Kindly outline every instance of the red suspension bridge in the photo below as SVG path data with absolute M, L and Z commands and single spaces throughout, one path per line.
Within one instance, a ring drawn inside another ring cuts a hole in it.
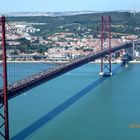
M 43 70 L 32 75 L 29 75 L 23 79 L 15 81 L 9 84 L 7 70 L 7 61 L 6 56 L 7 58 L 6 51 L 6 30 L 5 28 L 6 20 L 4 16 L 2 16 L 0 20 L 1 24 L 2 44 L 2 61 L 1 65 L 2 69 L 2 73 L 1 76 L 3 83 L 2 87 L 0 89 L 0 109 L 1 107 L 2 111 L 0 114 L 0 116 L 3 121 L 3 122 L 0 126 L 1 132 L 0 130 L 0 134 L 5 140 L 9 140 L 9 132 L 8 111 L 8 100 L 17 96 L 27 91 L 32 89 L 37 86 L 38 86 L 43 83 L 55 78 L 69 71 L 95 60 L 101 58 L 101 68 L 100 75 L 105 76 L 103 75 L 108 76 L 112 75 L 111 63 L 111 59 L 112 55 L 111 54 L 123 49 L 133 48 L 135 43 L 136 44 L 140 42 L 130 42 L 122 44 L 117 46 L 111 47 L 111 35 L 110 26 L 111 18 L 110 16 L 104 17 L 102 15 L 101 22 L 101 50 L 97 52 L 92 52 L 86 56 L 73 60 L 73 61 L 66 64 L 62 64 L 56 67 L 54 67 L 50 69 L 43 69 Z M 108 42 L 107 48 L 104 48 L 104 46 L 106 38 L 107 38 Z M 104 57 L 108 63 L 104 63 Z

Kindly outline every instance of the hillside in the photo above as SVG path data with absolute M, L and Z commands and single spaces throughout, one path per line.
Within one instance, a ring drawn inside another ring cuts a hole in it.
M 9 21 L 20 22 L 24 21 L 28 23 L 45 23 L 43 24 L 36 24 L 38 25 L 33 24 L 33 25 L 35 28 L 39 28 L 40 30 L 39 32 L 35 33 L 35 35 L 40 36 L 47 37 L 48 35 L 53 34 L 57 32 L 71 32 L 76 34 L 79 35 L 88 31 L 88 34 L 94 35 L 95 30 L 100 30 L 100 19 L 102 15 L 105 16 L 110 15 L 112 20 L 112 30 L 113 32 L 131 34 L 135 34 L 140 36 L 140 13 L 120 12 L 107 12 L 103 13 L 98 13 L 84 14 L 69 16 L 58 16 L 54 17 L 44 16 L 39 16 L 19 17 L 8 17 L 7 20 Z

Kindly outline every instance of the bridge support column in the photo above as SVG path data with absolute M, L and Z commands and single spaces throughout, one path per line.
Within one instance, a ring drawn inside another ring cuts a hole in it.
M 5 29 L 5 18 L 3 15 L 0 20 L 1 24 L 2 32 L 2 65 L 1 63 L 2 71 L 3 71 L 1 75 L 0 73 L 0 75 L 3 81 L 3 90 L 1 96 L 0 94 L 0 99 L 2 102 L 0 105 L 0 110 L 1 108 L 0 115 L 0 119 L 2 119 L 0 126 L 0 135 L 1 139 L 3 138 L 5 140 L 9 140 L 9 126 L 8 111 L 8 105 L 7 90 L 7 67 L 6 52 L 6 44 Z
M 109 48 L 108 56 L 107 54 L 106 56 L 101 58 L 101 67 L 99 75 L 102 76 L 111 76 L 112 74 L 112 69 L 111 58 L 112 60 L 111 51 L 111 32 L 110 27 L 111 17 L 109 16 L 102 16 L 101 19 L 101 51 L 105 50 L 103 49 L 107 49 Z
M 135 50 L 135 44 L 133 43 L 132 42 L 132 46 L 128 48 L 125 49 L 125 54 L 122 56 L 121 61 L 122 59 L 122 64 L 126 66 L 127 67 L 129 63 L 129 61 L 133 61 L 136 57 L 136 56 L 135 52 L 136 54 Z

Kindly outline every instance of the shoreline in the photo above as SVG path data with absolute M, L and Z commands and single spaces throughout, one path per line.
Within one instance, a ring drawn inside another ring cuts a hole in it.
M 51 64 L 49 63 L 56 64 L 63 64 L 73 62 L 71 61 L 7 61 L 7 63 L 44 63 L 48 64 L 46 63 Z M 136 64 L 140 64 L 140 61 L 132 60 L 134 61 L 129 61 L 129 63 L 131 63 L 134 64 L 132 63 Z M 117 60 L 116 61 L 112 61 L 112 64 L 118 64 L 122 62 L 123 61 Z M 92 61 L 90 62 L 88 63 L 99 64 L 100 64 L 100 61 Z M 2 63 L 1 59 L 0 62 L 1 63 Z M 106 62 L 105 61 L 105 63 L 106 63 Z

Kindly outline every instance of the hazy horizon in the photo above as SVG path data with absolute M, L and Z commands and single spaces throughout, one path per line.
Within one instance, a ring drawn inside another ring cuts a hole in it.
M 7 1 L 2 1 L 2 3 L 0 5 L 0 13 L 4 13 L 21 12 L 60 12 L 79 11 L 96 11 L 100 12 L 109 11 L 140 11 L 140 1 L 138 0 L 117 0 L 118 1 L 110 0 L 104 0 L 100 1 L 90 0 L 82 0 L 84 1 L 78 0 L 70 0 L 72 1 L 60 0 L 59 1 L 51 0 L 52 1 L 44 0 L 37 1 L 31 0 L 26 0 L 22 1 L 16 0 L 5 0 Z

